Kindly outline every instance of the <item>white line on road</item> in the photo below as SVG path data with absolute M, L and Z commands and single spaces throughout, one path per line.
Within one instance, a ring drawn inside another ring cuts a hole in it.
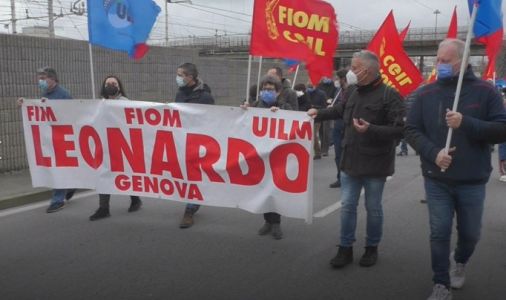
M 341 201 L 339 201 L 335 203 L 313 214 L 313 217 L 317 218 L 321 218 L 326 216 L 339 209 L 343 206 L 342 205 Z M 361 198 L 364 194 L 364 189 L 362 188 L 360 195 Z M 386 181 L 390 181 L 392 178 L 392 176 L 388 176 L 386 179 Z
M 25 205 L 24 206 L 7 209 L 0 211 L 0 218 L 20 213 L 36 209 L 47 206 L 48 205 L 48 201 L 42 201 L 37 203 Z M 88 197 L 93 195 L 97 193 L 94 191 L 90 191 L 86 192 L 78 193 L 73 196 L 71 201 L 72 201 L 87 197 Z

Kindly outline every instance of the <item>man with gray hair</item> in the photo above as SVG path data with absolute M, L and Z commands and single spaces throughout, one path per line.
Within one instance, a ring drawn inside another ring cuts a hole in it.
M 367 212 L 367 231 L 365 252 L 360 260 L 359 264 L 364 267 L 370 267 L 376 263 L 378 255 L 377 249 L 382 236 L 383 219 L 382 196 L 386 177 L 394 174 L 395 149 L 397 141 L 403 137 L 403 120 L 405 112 L 402 96 L 395 90 L 384 84 L 380 75 L 378 58 L 373 52 L 363 50 L 354 54 L 350 70 L 347 74 L 348 92 L 348 100 L 333 107 L 319 110 L 311 109 L 307 113 L 318 120 L 335 119 L 342 118 L 344 123 L 344 133 L 342 141 L 342 153 L 340 162 L 341 174 L 341 235 L 337 254 L 330 262 L 333 267 L 341 268 L 353 262 L 353 252 L 352 247 L 355 240 L 355 232 L 357 220 L 357 207 L 362 187 L 365 191 L 365 204 Z
M 465 46 L 464 42 L 456 39 L 447 39 L 440 43 L 437 55 L 437 81 L 419 89 L 409 112 L 406 124 L 406 140 L 420 155 L 421 165 L 429 213 L 431 254 L 434 288 L 429 300 L 451 300 L 451 288 L 461 288 L 465 280 L 465 266 L 473 253 L 480 236 L 486 186 L 491 172 L 491 156 L 489 144 L 504 142 L 506 138 L 506 116 L 501 95 L 487 82 L 476 78 L 469 64 L 463 75 L 462 89 L 458 106 L 458 112 L 449 110 L 452 108 Z M 458 238 L 453 257 L 454 262 L 450 269 L 450 249 L 453 217 L 456 214 Z M 449 151 L 445 149 L 447 134 L 450 127 L 454 130 Z
M 37 70 L 37 77 L 42 99 L 57 100 L 72 99 L 72 98 L 69 92 L 59 84 L 58 76 L 56 70 L 51 67 L 44 67 Z M 71 199 L 76 189 L 53 189 L 52 200 L 51 198 L 50 204 L 46 211 L 48 213 L 56 212 L 65 207 L 65 199 L 69 200 Z M 23 101 L 23 98 L 17 99 L 18 105 L 22 105 Z

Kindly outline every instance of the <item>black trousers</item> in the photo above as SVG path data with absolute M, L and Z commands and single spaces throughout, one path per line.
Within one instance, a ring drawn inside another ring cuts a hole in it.
M 280 224 L 281 219 L 281 215 L 277 213 L 271 212 L 267 213 L 264 213 L 264 219 L 266 223 L 273 224 Z
M 102 208 L 109 208 L 110 198 L 111 195 L 109 194 L 99 194 L 99 206 Z M 138 202 L 140 202 L 140 198 L 137 196 L 130 196 L 132 204 Z

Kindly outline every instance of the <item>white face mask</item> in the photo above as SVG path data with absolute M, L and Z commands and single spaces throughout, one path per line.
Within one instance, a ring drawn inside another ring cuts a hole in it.
M 304 95 L 304 92 L 302 91 L 296 91 L 297 98 L 298 97 L 300 97 Z
M 358 83 L 358 79 L 356 74 L 353 71 L 349 70 L 346 75 L 346 78 L 348 85 L 353 85 Z

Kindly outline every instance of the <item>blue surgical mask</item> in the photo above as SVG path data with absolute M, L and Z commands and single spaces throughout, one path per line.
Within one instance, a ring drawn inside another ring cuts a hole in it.
M 41 90 L 46 91 L 48 89 L 48 85 L 46 80 L 44 80 L 40 79 L 38 83 L 38 85 Z
M 321 81 L 325 84 L 331 84 L 332 82 L 333 81 L 329 78 L 325 78 Z
M 453 68 L 451 64 L 438 64 L 437 67 L 437 78 L 440 79 L 445 79 L 453 77 Z
M 307 87 L 306 91 L 309 93 L 311 93 L 316 89 L 313 87 Z
M 260 97 L 263 102 L 268 105 L 270 105 L 270 106 L 275 104 L 277 97 L 276 92 L 271 90 L 263 90 L 261 91 L 260 92 Z
M 187 83 L 184 81 L 184 77 L 180 76 L 176 76 L 176 82 L 178 87 L 182 87 L 186 86 Z

